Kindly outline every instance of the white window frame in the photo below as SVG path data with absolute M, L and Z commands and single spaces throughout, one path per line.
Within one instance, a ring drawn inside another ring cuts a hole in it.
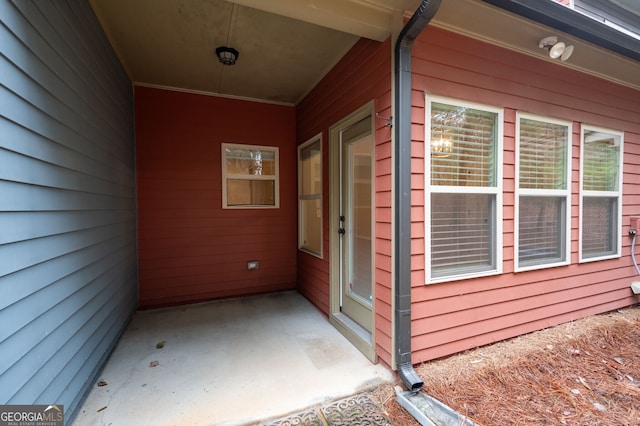
M 622 253 L 622 199 L 623 177 L 624 155 L 624 133 L 622 132 L 600 127 L 583 124 L 581 129 L 580 142 L 580 177 L 579 218 L 579 262 L 584 263 L 609 259 L 620 258 Z M 596 191 L 583 189 L 584 175 L 584 148 L 585 132 L 592 131 L 606 133 L 618 138 L 620 144 L 619 149 L 617 191 Z M 584 258 L 583 253 L 583 202 L 585 197 L 594 197 L 617 198 L 616 213 L 615 217 L 617 233 L 616 252 L 611 254 Z
M 322 134 L 320 133 L 302 144 L 298 146 L 298 249 L 321 259 L 323 258 L 323 219 L 322 190 L 323 185 L 322 176 L 322 169 L 323 165 L 322 158 L 323 151 L 322 146 L 323 145 Z M 301 165 L 301 159 L 302 151 L 317 142 L 320 147 L 320 165 L 319 169 L 320 193 L 305 195 L 302 194 L 303 172 Z M 306 246 L 304 242 L 305 228 L 304 216 L 300 213 L 303 211 L 302 201 L 319 200 L 320 206 L 319 212 L 320 224 L 320 249 L 318 251 Z
M 275 209 L 279 208 L 279 148 L 271 146 L 252 145 L 229 143 L 221 143 L 221 150 L 222 187 L 222 205 L 223 209 Z M 232 174 L 227 172 L 226 159 L 227 161 L 226 150 L 228 148 L 251 151 L 273 152 L 275 159 L 275 175 L 260 175 L 238 174 Z M 227 182 L 229 179 L 248 180 L 265 180 L 274 182 L 274 205 L 255 204 L 239 205 L 228 205 L 228 187 Z
M 504 139 L 504 109 L 487 105 L 463 101 L 445 97 L 425 95 L 425 172 L 424 176 L 425 194 L 424 198 L 425 204 L 425 270 L 426 284 L 453 281 L 501 274 L 503 269 L 503 161 Z M 470 108 L 497 114 L 496 161 L 496 187 L 477 187 L 437 186 L 431 184 L 431 111 L 433 102 L 454 106 Z M 495 252 L 495 268 L 482 271 L 433 277 L 431 267 L 431 195 L 439 193 L 462 194 L 485 194 L 495 196 L 495 217 L 493 241 Z
M 514 271 L 516 272 L 548 268 L 559 266 L 564 266 L 570 264 L 571 250 L 571 184 L 572 162 L 572 123 L 570 122 L 532 114 L 516 112 L 515 177 L 514 216 Z M 565 166 L 566 172 L 565 180 L 567 189 L 561 190 L 537 189 L 520 189 L 520 129 L 521 119 L 525 119 L 558 125 L 567 126 L 567 135 L 566 154 L 567 162 Z M 564 260 L 556 262 L 544 263 L 533 265 L 519 266 L 520 216 L 520 196 L 538 196 L 542 197 L 547 196 L 557 198 L 562 197 L 565 199 L 564 248 Z

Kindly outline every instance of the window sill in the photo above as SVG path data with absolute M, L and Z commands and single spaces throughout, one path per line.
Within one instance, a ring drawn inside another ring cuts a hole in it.
M 616 254 L 600 256 L 596 257 L 588 258 L 583 258 L 579 259 L 579 263 L 586 263 L 605 260 L 609 260 L 614 259 L 621 258 L 621 254 L 617 253 Z
M 514 273 L 524 272 L 537 270 L 548 269 L 558 267 L 566 266 L 570 265 L 570 261 L 563 261 L 561 262 L 547 263 L 543 264 L 523 266 L 522 267 L 516 266 L 514 269 Z
M 462 274 L 439 277 L 429 279 L 425 284 L 426 285 L 436 284 L 440 283 L 457 281 L 484 277 L 500 275 L 502 274 L 502 270 L 492 269 L 494 270 L 487 271 L 477 272 Z

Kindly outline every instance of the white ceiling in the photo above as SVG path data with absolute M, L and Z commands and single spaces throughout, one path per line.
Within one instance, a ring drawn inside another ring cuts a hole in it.
M 361 37 L 382 41 L 400 30 L 404 13 L 412 13 L 421 1 L 413 0 L 221 0 L 90 0 L 98 18 L 132 81 L 138 84 L 168 87 L 289 104 L 296 104 L 355 43 Z M 619 56 L 493 7 L 479 0 L 444 0 L 432 24 L 547 60 L 546 53 L 537 47 L 539 39 L 548 35 L 558 35 L 577 47 L 573 55 L 564 65 L 590 72 L 640 89 L 640 75 L 637 62 Z M 215 56 L 215 48 L 222 45 L 233 47 L 240 52 L 237 64 L 230 66 L 223 66 Z

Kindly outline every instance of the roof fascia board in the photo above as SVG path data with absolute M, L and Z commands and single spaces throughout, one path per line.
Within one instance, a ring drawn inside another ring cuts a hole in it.
M 230 0 L 234 3 L 306 22 L 378 41 L 383 41 L 390 36 L 393 9 L 379 4 L 360 0 L 324 0 L 320 1 L 312 0 Z
M 629 58 L 640 62 L 640 41 L 593 19 L 552 1 L 532 0 L 481 0 L 487 3 L 496 6 L 505 10 L 582 39 L 588 42 Z

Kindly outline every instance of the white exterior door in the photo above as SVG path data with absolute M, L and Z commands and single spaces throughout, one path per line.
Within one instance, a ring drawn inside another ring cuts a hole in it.
M 371 117 L 367 117 L 340 131 L 340 217 L 339 237 L 340 241 L 340 275 L 341 311 L 370 333 L 372 329 L 373 278 L 372 263 L 372 156 L 373 138 L 371 132 Z

